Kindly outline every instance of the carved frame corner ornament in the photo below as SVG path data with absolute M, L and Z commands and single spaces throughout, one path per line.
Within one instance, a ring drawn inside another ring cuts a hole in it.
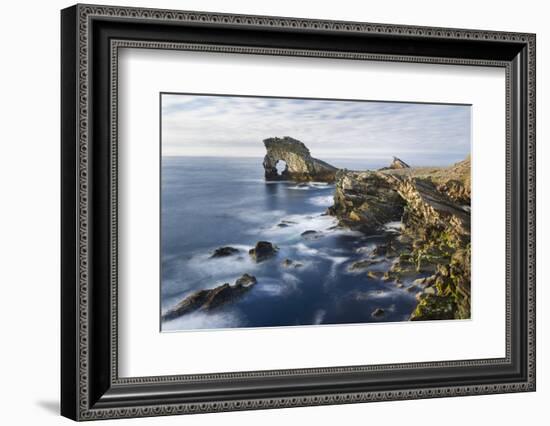
M 242 410 L 529 391 L 535 391 L 535 34 L 244 15 L 87 5 L 79 4 L 61 11 L 62 43 L 62 342 L 61 413 L 75 420 L 86 420 Z M 362 60 L 503 67 L 506 72 L 506 245 L 506 354 L 505 358 L 357 366 L 329 366 L 322 368 L 194 375 L 118 378 L 117 275 L 117 174 L 118 52 L 120 48 L 139 48 Z

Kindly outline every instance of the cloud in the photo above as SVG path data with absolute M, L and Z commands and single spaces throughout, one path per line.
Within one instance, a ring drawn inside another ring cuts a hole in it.
M 298 99 L 176 94 L 162 94 L 162 155 L 227 156 L 260 157 L 266 152 L 261 140 L 274 136 L 291 136 L 305 142 L 314 156 L 328 160 L 336 158 L 389 158 L 393 155 L 407 159 L 415 165 L 432 163 L 434 158 L 444 162 L 453 162 L 465 157 L 470 152 L 471 106 L 459 105 Z

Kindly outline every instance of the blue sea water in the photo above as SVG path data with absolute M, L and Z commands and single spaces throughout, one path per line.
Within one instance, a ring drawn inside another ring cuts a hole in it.
M 266 182 L 263 176 L 262 158 L 169 157 L 163 157 L 161 188 L 161 311 L 165 312 L 194 291 L 213 288 L 226 282 L 232 284 L 244 273 L 254 275 L 258 282 L 243 297 L 212 312 L 196 311 L 162 323 L 162 331 L 248 327 L 281 326 L 401 321 L 407 320 L 416 305 L 414 294 L 392 283 L 370 278 L 366 274 L 348 271 L 349 264 L 366 257 L 369 250 L 385 239 L 385 235 L 366 235 L 337 227 L 336 219 L 324 213 L 332 203 L 334 185 L 322 183 Z M 280 248 L 272 259 L 256 264 L 247 253 L 260 239 L 270 241 Z M 326 159 L 335 166 L 353 169 L 374 169 L 382 166 L 353 160 Z M 210 258 L 213 251 L 220 246 L 233 246 L 241 251 L 238 255 L 222 258 Z M 301 268 L 285 267 L 281 263 L 288 258 L 303 264 Z M 319 238 L 307 239 L 300 235 L 307 230 L 318 231 Z M 383 308 L 386 314 L 378 319 L 371 315 L 376 308 Z M 386 270 L 389 265 L 385 260 L 371 269 Z M 284 220 L 288 226 L 279 226 Z

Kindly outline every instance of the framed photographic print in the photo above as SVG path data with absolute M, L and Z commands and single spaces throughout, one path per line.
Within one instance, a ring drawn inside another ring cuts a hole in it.
M 75 420 L 148 416 L 527 391 L 535 390 L 535 40 L 533 34 L 84 5 L 76 5 L 61 12 L 62 40 L 62 414 Z

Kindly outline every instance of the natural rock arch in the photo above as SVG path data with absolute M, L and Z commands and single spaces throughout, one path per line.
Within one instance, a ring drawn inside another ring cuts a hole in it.
M 302 142 L 290 137 L 286 136 L 282 138 L 268 138 L 263 141 L 267 151 L 266 155 L 263 162 L 266 180 L 285 180 L 334 182 L 336 172 L 338 169 L 327 163 L 312 157 L 308 148 Z M 283 161 L 287 164 L 283 171 L 279 174 L 276 164 Z

